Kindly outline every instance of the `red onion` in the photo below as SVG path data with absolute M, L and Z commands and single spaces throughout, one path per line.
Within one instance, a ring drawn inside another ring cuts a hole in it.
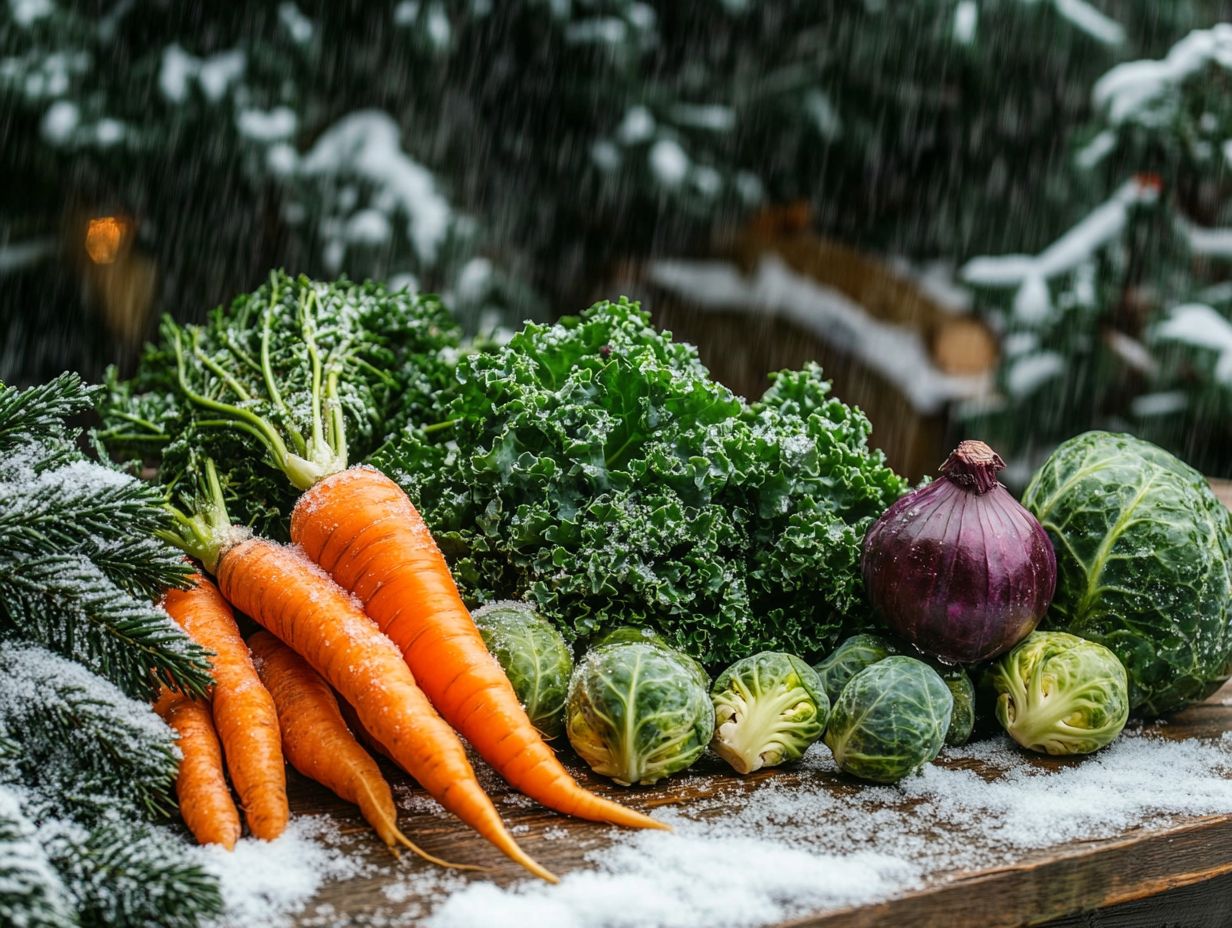
M 979 441 L 963 441 L 942 466 L 940 478 L 898 500 L 870 529 L 863 544 L 862 573 L 872 603 L 891 629 L 926 653 L 951 663 L 967 663 L 990 659 L 1007 651 L 1034 629 L 1050 605 L 1056 582 L 1056 558 L 1050 539 L 1036 518 L 1016 501 L 996 477 L 1005 463 L 988 445 Z

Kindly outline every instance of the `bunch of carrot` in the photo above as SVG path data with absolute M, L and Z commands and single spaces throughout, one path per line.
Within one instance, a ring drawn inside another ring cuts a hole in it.
M 371 468 L 351 468 L 319 482 L 301 497 L 290 524 L 297 547 L 282 546 L 230 525 L 212 467 L 206 465 L 215 505 L 203 515 L 180 518 L 188 530 L 178 539 L 216 578 L 218 587 L 199 575 L 192 590 L 168 592 L 165 607 L 199 643 L 213 652 L 215 682 L 210 713 L 174 694 L 165 694 L 156 707 L 180 733 L 184 758 L 178 787 L 184 819 L 199 840 L 233 845 L 239 833 L 238 817 L 223 777 L 218 741 L 253 836 L 272 839 L 284 829 L 288 816 L 282 759 L 356 805 L 390 848 L 400 843 L 438 864 L 399 832 L 388 782 L 345 722 L 334 690 L 353 708 L 358 728 L 450 811 L 535 875 L 552 882 L 556 878 L 518 847 L 474 774 L 458 732 L 515 787 L 546 805 L 569 814 L 632 827 L 664 827 L 652 819 L 584 790 L 571 778 L 528 719 L 502 670 L 487 650 L 428 529 L 399 486 Z M 235 624 L 231 604 L 265 628 L 244 643 Z

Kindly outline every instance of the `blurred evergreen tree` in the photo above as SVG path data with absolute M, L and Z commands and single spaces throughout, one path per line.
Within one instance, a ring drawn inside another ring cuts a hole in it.
M 0 193 L 0 378 L 40 379 L 69 364 L 94 374 L 111 358 L 129 356 L 159 310 L 190 318 L 256 283 L 275 264 L 317 275 L 375 276 L 442 292 L 470 329 L 578 308 L 626 258 L 705 251 L 714 229 L 769 201 L 810 200 L 820 231 L 864 248 L 921 258 L 1039 251 L 1106 194 L 1095 176 L 1075 176 L 1072 144 L 1093 114 L 1090 85 L 1119 61 L 1164 54 L 1179 37 L 1228 13 L 1225 0 L 919 0 L 908 4 L 873 0 L 697 0 L 405 0 L 395 3 L 180 4 L 165 0 L 122 1 L 105 9 L 79 0 L 11 0 L 0 8 L 0 106 L 6 183 Z M 113 263 L 101 264 L 84 253 L 88 221 L 107 214 L 124 219 Z

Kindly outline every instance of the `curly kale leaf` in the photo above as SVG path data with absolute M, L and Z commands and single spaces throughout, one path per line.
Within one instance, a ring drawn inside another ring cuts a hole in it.
M 135 379 L 121 382 L 112 372 L 101 411 L 105 426 L 96 436 L 112 453 L 156 462 L 162 483 L 178 488 L 204 457 L 218 466 L 232 517 L 275 537 L 286 538 L 286 517 L 299 491 L 289 478 L 288 454 L 310 459 L 327 444 L 332 463 L 363 459 L 408 422 L 434 421 L 437 396 L 451 379 L 459 332 L 437 298 L 390 291 L 376 283 L 324 283 L 276 272 L 265 286 L 213 311 L 205 325 L 182 327 L 165 319 L 159 342 L 147 348 Z M 334 414 L 341 420 L 341 429 L 332 430 Z
M 527 597 L 573 641 L 591 639 L 623 624 L 655 627 L 669 643 L 709 664 L 725 664 L 752 651 L 782 649 L 806 654 L 830 649 L 844 624 L 858 627 L 864 622 L 858 553 L 865 528 L 907 487 L 866 444 L 871 427 L 864 415 L 833 398 L 817 367 L 780 375 L 762 400 L 751 405 L 711 379 L 693 348 L 655 329 L 637 303 L 603 302 L 552 327 L 529 325 L 501 349 L 464 359 L 442 417 L 453 424 L 446 434 L 409 429 L 374 461 L 400 480 L 433 528 L 466 595 L 474 602 Z

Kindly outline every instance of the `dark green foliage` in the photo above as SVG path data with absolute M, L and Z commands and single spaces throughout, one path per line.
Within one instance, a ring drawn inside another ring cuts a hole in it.
M 65 425 L 64 417 L 89 407 L 92 394 L 75 375 L 65 374 L 47 385 L 23 392 L 0 386 L 0 629 L 13 636 L 39 642 L 90 666 L 134 696 L 152 696 L 159 681 L 200 693 L 210 684 L 205 655 L 153 601 L 169 586 L 183 583 L 189 571 L 178 552 L 155 536 L 171 525 L 156 488 L 86 458 L 76 447 L 76 432 Z
M 953 710 L 950 723 L 945 736 L 945 745 L 950 746 L 961 746 L 970 739 L 975 726 L 976 716 L 976 695 L 973 683 L 967 672 L 960 668 L 952 668 L 939 671 L 953 698 Z
M 174 786 L 179 760 L 174 734 L 145 704 L 136 702 L 74 662 L 54 656 L 41 648 L 8 644 L 0 648 L 0 726 L 22 748 L 15 765 L 23 779 L 62 793 L 65 812 L 93 819 L 118 804 L 142 810 L 150 817 L 166 816 L 175 808 Z
M 207 923 L 222 910 L 222 901 L 217 881 L 199 866 L 183 839 L 166 830 L 117 818 L 102 823 L 88 831 L 73 827 L 49 828 L 46 840 L 50 859 L 65 877 L 84 928 L 138 928 L 154 925 L 164 928 L 193 928 Z
M 691 348 L 654 329 L 636 303 L 603 303 L 554 327 L 527 326 L 502 350 L 469 356 L 459 366 L 452 399 L 443 411 L 449 443 L 413 430 L 382 451 L 375 463 L 400 480 L 432 528 L 471 601 L 528 598 L 572 640 L 590 640 L 625 623 L 649 626 L 683 652 L 710 664 L 724 664 L 753 651 L 789 647 L 806 653 L 829 649 L 845 619 L 859 623 L 863 613 L 858 563 L 861 538 L 870 523 L 906 486 L 866 444 L 870 426 L 864 415 L 831 397 L 818 368 L 781 374 L 761 402 L 747 404 L 710 378 Z
M 1128 435 L 1089 432 L 1062 444 L 1038 472 L 1024 494 L 1023 504 L 1036 515 L 1053 540 L 1058 562 L 1057 590 L 1044 625 L 1101 643 L 1114 652 L 1128 670 L 1132 711 L 1150 717 L 1170 713 L 1215 691 L 1232 672 L 1232 514 L 1219 502 L 1202 476 L 1160 448 Z
M 866 667 L 851 679 L 834 704 L 824 738 L 841 770 L 859 778 L 881 783 L 893 783 L 916 772 L 936 757 L 943 745 L 953 712 L 953 696 L 941 677 L 927 664 L 910 657 L 892 656 Z
M 288 512 L 309 480 L 367 456 L 404 423 L 423 424 L 435 420 L 435 396 L 448 382 L 458 338 L 456 327 L 436 297 L 389 291 L 374 283 L 323 283 L 275 272 L 263 287 L 213 311 L 205 325 L 184 327 L 164 319 L 160 342 L 148 348 L 135 380 L 123 383 L 112 374 L 101 410 L 105 424 L 97 438 L 114 453 L 157 460 L 160 480 L 173 492 L 192 495 L 203 457 L 212 459 L 218 467 L 232 518 L 274 538 L 286 538 Z
M 78 924 L 66 887 L 37 840 L 35 824 L 28 819 L 22 809 L 20 797 L 7 786 L 0 785 L 0 923 L 13 928 L 69 928 Z

